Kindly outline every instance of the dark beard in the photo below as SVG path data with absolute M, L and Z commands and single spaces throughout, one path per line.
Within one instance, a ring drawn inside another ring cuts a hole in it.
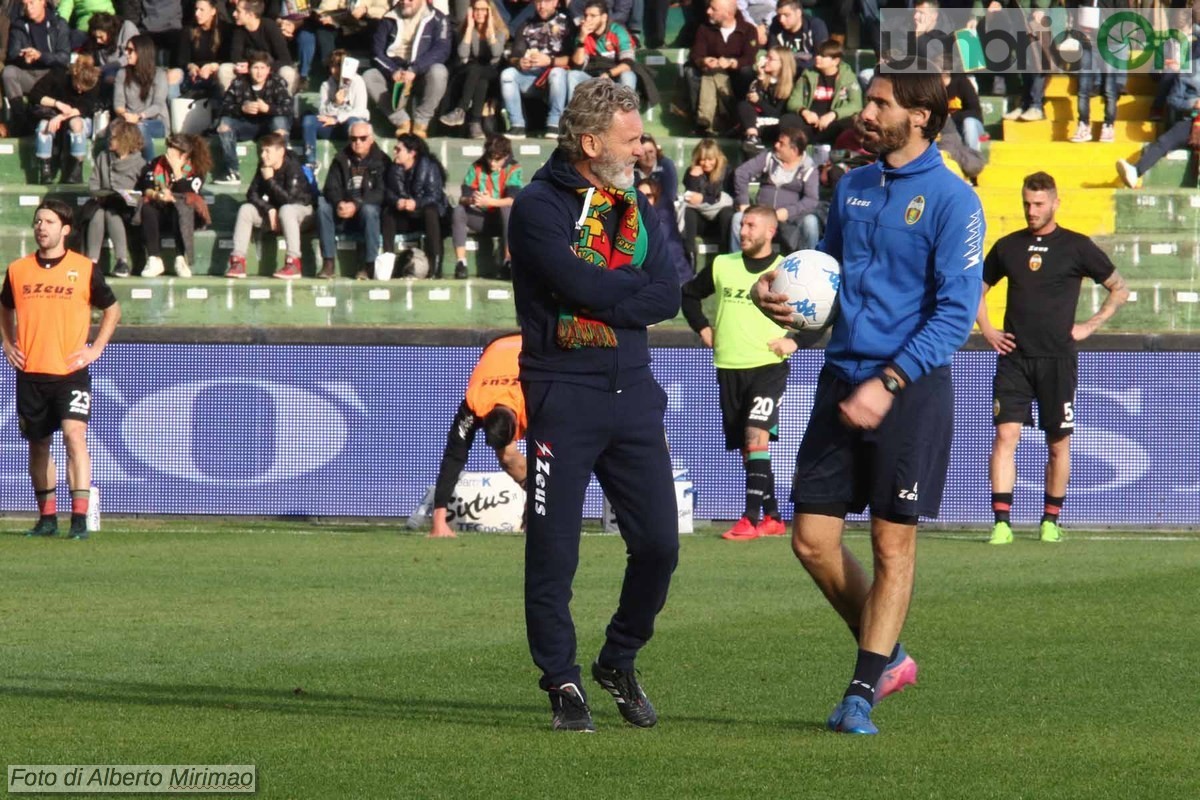
M 878 156 L 884 156 L 904 146 L 908 139 L 908 127 L 900 124 L 890 128 L 886 127 L 881 128 L 875 140 L 867 139 L 869 133 L 860 116 L 855 123 L 856 131 L 860 136 L 864 149 L 874 153 Z

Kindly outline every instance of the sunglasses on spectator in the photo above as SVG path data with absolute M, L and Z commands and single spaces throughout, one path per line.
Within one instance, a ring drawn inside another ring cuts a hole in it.
M 359 136 L 349 136 L 350 141 L 367 141 L 371 139 L 370 135 L 363 135 Z

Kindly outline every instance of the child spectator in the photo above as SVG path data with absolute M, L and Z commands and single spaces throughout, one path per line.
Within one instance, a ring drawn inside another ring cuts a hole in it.
M 142 34 L 130 39 L 125 48 L 127 63 L 118 73 L 114 87 L 113 108 L 115 116 L 139 127 L 144 138 L 143 157 L 148 161 L 154 157 L 153 137 L 166 137 L 168 116 L 167 105 L 167 78 L 164 70 L 156 66 L 156 47 L 150 35 Z
M 53 154 L 56 149 L 62 154 L 61 183 L 82 183 L 82 164 L 87 154 L 93 126 L 93 115 L 100 105 L 99 88 L 100 71 L 89 54 L 81 54 L 67 70 L 51 70 L 36 83 L 29 94 L 34 117 L 38 120 L 35 153 L 39 166 L 39 181 L 43 184 L 51 184 L 54 178 Z
M 129 277 L 130 273 L 127 231 L 139 202 L 135 189 L 145 167 L 145 161 L 141 154 L 143 142 L 139 128 L 118 118 L 110 124 L 108 131 L 108 147 L 96 155 L 89 181 L 90 199 L 81 212 L 81 221 L 87 219 L 85 239 L 86 254 L 94 264 L 98 263 L 105 235 L 111 240 L 114 263 L 112 276 L 122 278 Z
M 202 137 L 185 134 L 173 134 L 167 137 L 165 154 L 151 161 L 144 170 L 137 187 L 142 193 L 142 201 L 134 222 L 141 225 L 147 259 L 141 275 L 148 278 L 160 276 L 165 271 L 161 256 L 161 231 L 173 222 L 177 255 L 174 262 L 174 272 L 179 278 L 191 277 L 191 265 L 195 263 L 194 232 L 198 215 L 202 224 L 209 224 L 209 213 L 200 191 L 212 164 L 207 142 Z
M 458 280 L 468 277 L 468 266 L 466 260 L 466 240 L 468 231 L 490 237 L 499 236 L 504 258 L 498 278 L 511 280 L 511 258 L 508 247 L 508 222 L 514 198 L 523 185 L 522 168 L 513 157 L 511 142 L 502 135 L 494 134 L 487 137 L 483 155 L 471 165 L 463 182 L 460 203 L 452 210 L 452 238 L 456 260 L 454 276 Z
M 461 25 L 457 49 L 457 57 L 451 76 L 451 84 L 459 86 L 459 98 L 454 108 L 439 118 L 440 123 L 449 127 L 457 127 L 467 123 L 469 139 L 483 139 L 482 115 L 487 102 L 498 98 L 499 64 L 509 37 L 508 27 L 494 10 L 491 0 L 471 0 L 470 14 Z
M 259 139 L 259 167 L 246 195 L 246 201 L 239 209 L 233 235 L 233 249 L 225 276 L 233 278 L 246 278 L 246 257 L 253 229 L 262 227 L 269 231 L 282 233 L 285 241 L 285 265 L 272 275 L 276 278 L 287 280 L 301 278 L 301 230 L 314 216 L 315 197 L 299 159 L 288 149 L 286 136 L 271 132 Z
M 731 223 L 734 212 L 732 196 L 726 191 L 729 179 L 728 160 L 714 139 L 707 138 L 700 141 L 693 150 L 691 165 L 683 179 L 682 238 L 694 271 L 697 264 L 697 236 L 716 237 L 723 248 L 729 240 Z
M 270 56 L 263 51 L 256 51 L 247 56 L 250 60 L 247 74 L 237 76 L 224 95 L 220 111 L 220 119 L 217 130 L 222 151 L 224 173 L 214 181 L 219 184 L 232 185 L 240 184 L 236 146 L 237 142 L 251 140 L 271 132 L 279 133 L 286 142 L 292 124 L 293 102 L 285 80 L 272 72 Z
M 318 139 L 344 138 L 354 124 L 361 121 L 369 121 L 370 115 L 367 103 L 367 92 L 363 78 L 355 73 L 343 74 L 343 67 L 346 57 L 346 50 L 338 49 L 333 52 L 328 63 L 329 77 L 320 87 L 320 98 L 317 115 L 308 114 L 303 117 L 301 125 L 303 134 L 305 161 L 315 168 L 316 162 L 316 145 Z

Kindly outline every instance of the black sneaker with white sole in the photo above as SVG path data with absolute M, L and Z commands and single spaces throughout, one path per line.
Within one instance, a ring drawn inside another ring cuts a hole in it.
M 634 670 L 611 669 L 601 666 L 597 661 L 592 664 L 592 675 L 599 685 L 613 696 L 624 719 L 632 725 L 645 728 L 653 727 L 657 721 L 656 711 L 640 686 Z
M 552 728 L 556 731 L 567 731 L 591 733 L 596 731 L 585 696 L 575 683 L 566 683 L 559 687 L 551 687 L 548 692 L 553 714 L 552 719 Z

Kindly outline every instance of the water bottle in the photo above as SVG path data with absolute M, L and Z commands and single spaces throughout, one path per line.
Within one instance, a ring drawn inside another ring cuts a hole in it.
M 97 532 L 101 530 L 100 506 L 100 495 L 98 487 L 93 485 L 90 489 L 89 504 L 86 519 L 86 527 L 89 532 Z

